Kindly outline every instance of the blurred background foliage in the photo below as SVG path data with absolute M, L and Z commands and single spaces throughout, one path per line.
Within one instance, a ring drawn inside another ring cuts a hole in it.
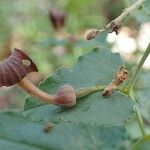
M 120 15 L 123 9 L 135 1 L 127 0 L 63 0 L 14 0 L 0 0 L 0 59 L 1 61 L 8 57 L 14 48 L 18 48 L 26 52 L 32 58 L 39 68 L 39 73 L 30 74 L 29 77 L 35 84 L 37 84 L 46 77 L 53 74 L 55 70 L 62 66 L 69 67 L 73 65 L 77 62 L 78 57 L 89 51 L 96 46 L 101 46 L 105 44 L 114 52 L 118 51 L 125 59 L 129 68 L 133 64 L 140 58 L 147 43 L 144 46 L 139 44 L 142 29 L 146 34 L 143 40 L 144 42 L 150 40 L 150 25 L 149 23 L 150 19 L 148 14 L 145 19 L 138 19 L 145 17 L 144 14 L 140 14 L 137 11 L 139 17 L 135 17 L 136 14 L 126 19 L 123 27 L 118 36 L 117 37 L 114 33 L 106 35 L 107 34 L 102 35 L 101 41 L 99 37 L 91 41 L 87 41 L 84 39 L 84 35 L 87 30 L 93 28 L 102 28 L 113 19 Z M 22 107 L 24 101 L 25 93 L 20 90 L 17 86 L 15 86 L 8 88 L 4 87 L 0 89 L 0 108 L 11 108 Z M 145 12 L 144 8 L 141 9 Z M 146 13 L 149 13 L 147 9 Z

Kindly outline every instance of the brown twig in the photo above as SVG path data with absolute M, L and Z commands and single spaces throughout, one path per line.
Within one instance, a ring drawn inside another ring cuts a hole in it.
M 111 33 L 112 32 L 116 32 L 114 33 L 118 34 L 118 32 L 122 26 L 122 21 L 133 12 L 140 7 L 141 7 L 145 0 L 138 0 L 138 1 L 134 3 L 134 4 L 129 7 L 125 9 L 124 10 L 121 15 L 116 18 L 117 19 L 112 20 L 109 24 L 105 26 L 105 28 L 99 30 L 99 29 L 90 30 L 92 31 L 86 34 L 86 39 L 89 40 L 93 39 L 94 38 L 99 34 L 103 32 L 107 31 Z

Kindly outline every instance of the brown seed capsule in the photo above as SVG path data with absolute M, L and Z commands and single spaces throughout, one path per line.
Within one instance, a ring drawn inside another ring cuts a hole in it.
M 128 77 L 128 72 L 125 68 L 124 66 L 121 66 L 117 72 L 114 78 L 111 82 L 104 90 L 102 95 L 105 97 L 109 97 L 112 93 L 115 89 L 116 90 L 118 86 L 124 82 Z
M 65 85 L 61 87 L 56 91 L 54 100 L 54 104 L 62 106 L 71 107 L 75 105 L 76 103 L 76 95 L 75 91 L 73 87 L 69 85 Z
M 120 22 L 113 22 L 115 21 L 111 22 L 110 30 L 109 31 L 110 33 L 115 32 L 116 34 L 117 35 L 122 26 L 122 23 Z
M 95 29 L 90 29 L 92 30 L 88 30 L 85 35 L 85 37 L 87 40 L 91 40 L 96 37 L 99 32 L 99 30 Z

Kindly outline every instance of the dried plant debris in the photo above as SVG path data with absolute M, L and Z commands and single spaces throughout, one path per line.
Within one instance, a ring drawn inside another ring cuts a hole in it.
M 50 122 L 48 123 L 47 123 L 43 129 L 44 132 L 47 133 L 48 133 L 53 129 L 54 125 L 54 124 Z
M 88 30 L 85 34 L 85 38 L 88 40 L 91 40 L 95 38 L 99 32 L 99 30 L 97 29 L 90 29 L 92 30 Z
M 119 32 L 119 31 L 123 25 L 122 24 L 121 22 L 117 21 L 118 22 L 112 21 L 112 24 L 111 22 L 109 33 L 115 32 L 116 34 L 117 36 Z
M 110 83 L 104 90 L 102 95 L 105 97 L 109 97 L 111 95 L 114 90 L 116 90 L 118 86 L 124 82 L 128 77 L 128 72 L 124 66 L 121 66 L 117 72 L 113 79 Z

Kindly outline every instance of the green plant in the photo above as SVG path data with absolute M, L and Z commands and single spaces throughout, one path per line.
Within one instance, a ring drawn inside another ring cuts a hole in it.
M 36 66 L 32 69 L 26 72 L 27 68 L 23 69 L 25 73 L 21 78 L 16 70 L 17 77 L 13 78 L 13 74 L 9 69 L 9 77 L 6 78 L 9 66 L 4 63 L 10 64 L 6 60 L 0 64 L 0 77 L 5 80 L 0 82 L 0 86 L 2 86 L 13 81 L 25 89 L 31 96 L 27 97 L 25 101 L 24 109 L 4 111 L 0 113 L 0 149 L 6 149 L 10 147 L 15 150 L 19 149 L 24 150 L 41 150 L 54 149 L 74 150 L 78 149 L 85 150 L 89 149 L 114 150 L 120 150 L 124 149 L 129 150 L 145 150 L 149 149 L 150 143 L 150 135 L 146 133 L 143 119 L 144 119 L 139 108 L 139 104 L 136 99 L 134 87 L 138 76 L 141 71 L 143 65 L 150 52 L 150 43 L 148 46 L 132 74 L 131 80 L 128 77 L 128 72 L 131 72 L 126 66 L 118 53 L 112 53 L 103 41 L 103 37 L 107 37 L 105 31 L 118 33 L 120 29 L 123 25 L 122 22 L 127 16 L 131 14 L 137 9 L 141 8 L 146 0 L 139 0 L 129 7 L 125 9 L 121 15 L 112 21 L 103 29 L 95 29 L 89 32 L 86 36 L 88 40 L 91 40 L 98 37 L 101 43 L 100 47 L 95 48 L 85 55 L 79 57 L 78 62 L 73 68 L 60 68 L 51 76 L 46 78 L 39 86 L 39 88 L 36 87 L 25 78 L 26 74 L 33 71 L 37 71 Z M 125 126 L 127 122 L 132 122 L 134 118 L 138 124 L 142 136 L 134 142 L 128 134 Z M 27 60 L 30 60 L 30 63 L 33 64 L 32 60 L 28 58 L 23 58 L 19 63 L 23 63 L 29 67 Z M 15 58 L 11 62 L 16 65 Z M 13 80 L 19 76 L 19 81 Z M 40 98 L 43 101 L 39 101 Z M 54 102 L 50 101 L 54 99 Z

